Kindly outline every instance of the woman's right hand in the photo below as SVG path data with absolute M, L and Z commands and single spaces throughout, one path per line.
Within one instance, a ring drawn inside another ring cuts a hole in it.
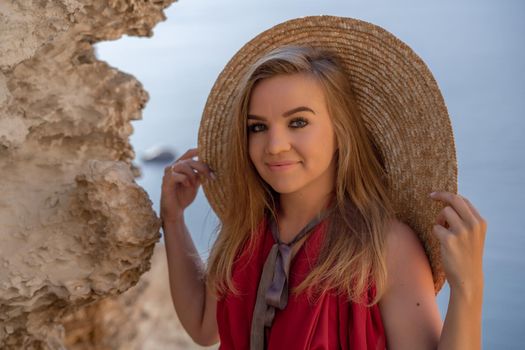
M 215 176 L 207 164 L 202 161 L 191 159 L 197 155 L 197 147 L 189 150 L 174 162 L 165 168 L 162 184 L 160 207 L 160 215 L 162 222 L 178 220 L 182 215 L 186 207 L 194 201 L 203 176 L 213 180 Z

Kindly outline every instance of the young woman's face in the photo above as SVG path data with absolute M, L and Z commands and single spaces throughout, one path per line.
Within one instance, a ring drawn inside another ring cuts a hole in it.
M 294 74 L 290 75 L 280 75 L 258 81 L 251 93 L 247 123 L 249 156 L 261 177 L 276 191 L 282 194 L 311 189 L 324 192 L 331 191 L 334 185 L 335 163 L 334 154 L 337 149 L 333 127 L 326 106 L 324 94 L 320 85 L 313 77 L 307 74 Z

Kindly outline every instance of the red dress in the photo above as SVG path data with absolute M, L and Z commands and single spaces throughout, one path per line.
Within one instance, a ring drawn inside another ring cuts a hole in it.
M 370 307 L 347 301 L 345 297 L 330 293 L 324 293 L 316 304 L 310 304 L 305 293 L 298 295 L 289 293 L 288 303 L 284 310 L 276 310 L 272 327 L 266 331 L 268 350 L 341 349 L 362 350 L 367 349 L 382 350 L 387 347 L 379 308 L 377 304 Z M 241 293 L 240 295 L 229 294 L 217 301 L 217 319 L 220 338 L 220 350 L 248 350 L 250 346 L 250 336 L 251 322 L 257 294 L 258 285 L 264 263 L 272 246 L 275 242 L 269 228 L 268 220 L 264 219 L 259 228 L 256 250 L 248 263 L 248 251 L 243 251 L 233 267 L 232 276 L 235 285 Z M 298 285 L 307 275 L 314 263 L 321 244 L 327 221 L 323 220 L 310 233 L 291 261 L 289 283 L 290 289 Z M 375 289 L 373 286 L 367 293 L 369 300 L 374 297 Z

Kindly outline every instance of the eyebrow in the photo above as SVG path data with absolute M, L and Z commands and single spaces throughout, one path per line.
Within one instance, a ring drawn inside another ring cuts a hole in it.
M 309 112 L 313 113 L 315 116 L 315 112 L 310 108 L 305 106 L 301 106 L 294 108 L 286 112 L 281 116 L 286 117 L 288 117 L 298 112 L 306 111 Z M 247 119 L 264 120 L 265 120 L 265 118 L 260 116 L 249 114 L 247 118 Z

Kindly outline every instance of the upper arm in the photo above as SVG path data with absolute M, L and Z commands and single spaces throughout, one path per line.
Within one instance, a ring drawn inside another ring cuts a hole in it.
M 379 302 L 379 306 L 386 335 L 388 349 L 436 349 L 438 344 L 442 326 L 442 322 L 436 301 L 431 269 L 423 247 L 414 231 L 405 223 L 395 220 L 390 223 L 386 237 L 386 249 L 387 281 L 385 291 Z

